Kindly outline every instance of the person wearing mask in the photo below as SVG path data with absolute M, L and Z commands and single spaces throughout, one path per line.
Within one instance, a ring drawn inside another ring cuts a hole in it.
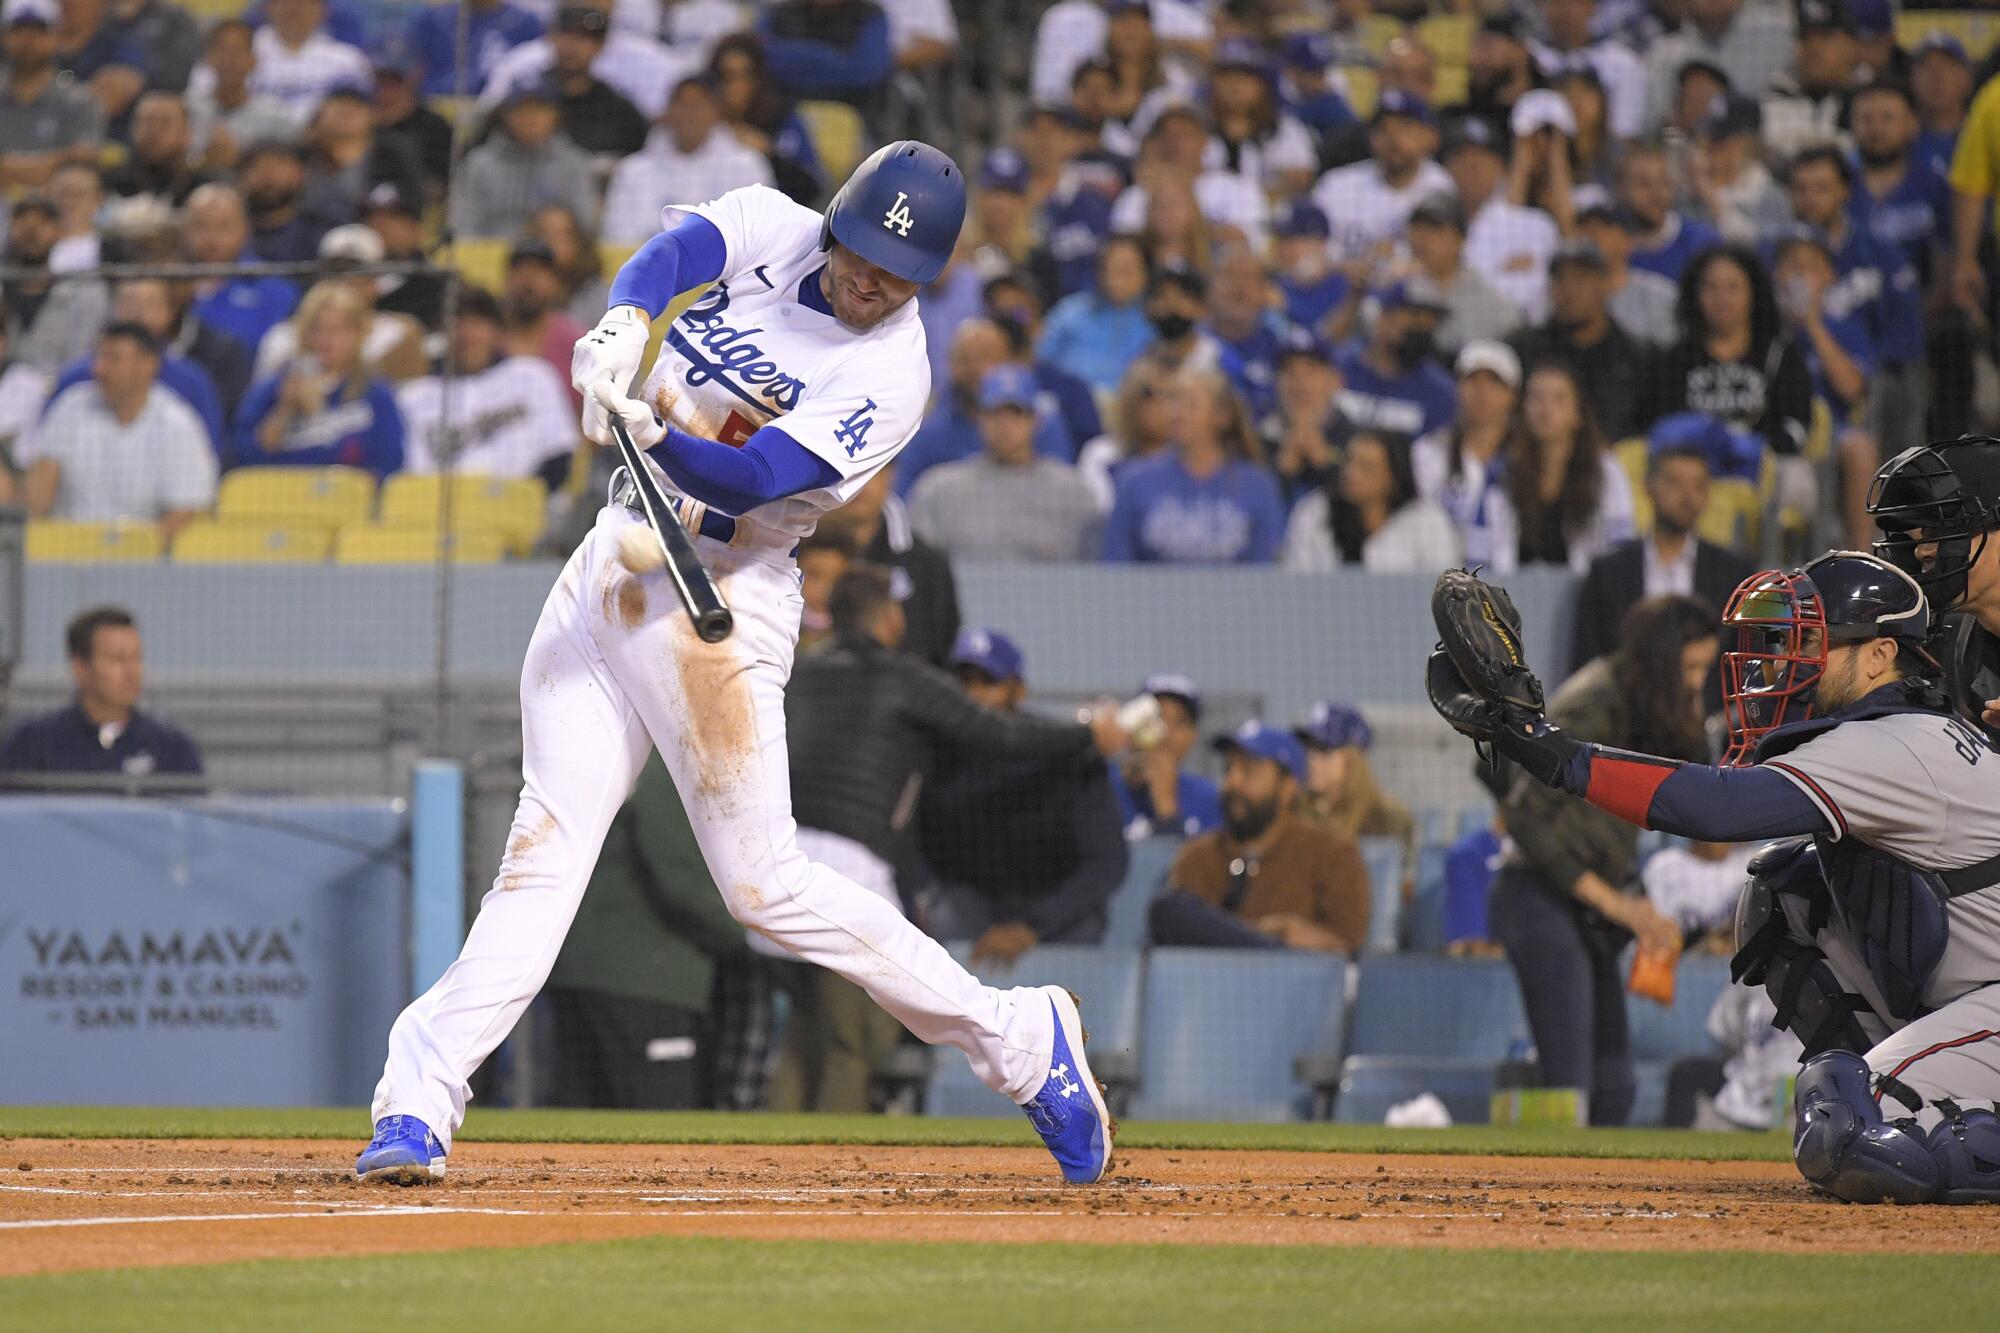
M 1408 440 L 1365 429 L 1351 433 L 1343 445 L 1339 467 L 1331 480 L 1300 498 L 1289 517 L 1279 564 L 1295 572 L 1325 573 L 1341 567 L 1357 567 L 1372 573 L 1417 573 L 1438 571 L 1458 563 L 1460 541 L 1452 519 L 1439 504 L 1419 494 L 1411 464 Z
M 1188 770 L 1186 763 L 1199 741 L 1202 701 L 1199 688 L 1191 678 L 1177 673 L 1157 673 L 1146 678 L 1140 690 L 1158 702 L 1161 725 L 1160 738 L 1150 745 L 1132 744 L 1116 759 L 1110 774 L 1126 841 L 1137 842 L 1152 836 L 1193 837 L 1218 827 L 1222 820 L 1219 789 L 1213 780 Z
M 406 429 L 389 383 L 368 373 L 361 354 L 371 312 L 346 285 L 331 280 L 313 288 L 301 303 L 298 317 L 300 353 L 278 373 L 255 384 L 243 400 L 226 465 L 355 466 L 371 471 L 379 480 L 404 466 Z
M 1182 369 L 1165 384 L 1174 447 L 1152 459 L 1127 464 L 1115 477 L 1115 499 L 1105 527 L 1103 558 L 1111 563 L 1272 563 L 1278 556 L 1285 516 L 1282 498 L 1272 475 L 1254 460 L 1254 441 L 1244 405 L 1220 371 Z
M 1068 368 L 1100 395 L 1114 394 L 1132 362 L 1154 342 L 1156 335 L 1145 309 L 1145 295 L 1152 278 L 1150 259 L 1143 245 L 1131 236 L 1111 236 L 1098 253 L 1095 288 L 1063 297 L 1050 311 L 1035 349 L 1038 359 Z
M 1621 953 L 1636 936 L 1640 948 L 1671 963 L 1683 946 L 1680 928 L 1627 886 L 1636 886 L 1637 830 L 1613 816 L 1538 782 L 1517 779 L 1501 810 L 1513 847 L 1495 880 L 1489 906 L 1490 928 L 1517 976 L 1544 1086 L 1576 1089 L 1587 1098 L 1589 1124 L 1614 1126 L 1627 1122 L 1635 1090 Z M 1550 700 L 1549 719 L 1580 740 L 1692 762 L 1705 762 L 1709 754 L 1701 700 L 1718 652 L 1715 614 L 1692 598 L 1665 596 L 1632 606 L 1622 624 L 1617 652 L 1584 665 Z
M 1365 338 L 1357 339 L 1332 358 L 1344 384 L 1337 403 L 1344 418 L 1355 425 L 1414 438 L 1442 427 L 1454 412 L 1452 379 L 1437 360 L 1436 329 L 1449 310 L 1440 291 L 1421 277 L 1396 281 L 1376 295 L 1377 310 Z
M 156 773 L 199 775 L 204 769 L 198 748 L 186 733 L 136 706 L 143 691 L 143 656 L 140 632 L 130 611 L 114 606 L 99 606 L 76 615 L 65 628 L 65 647 L 76 695 L 66 708 L 17 723 L 0 744 L 0 773 L 118 773 L 137 777 Z
M 1167 875 L 1166 890 L 1149 909 L 1150 940 L 1155 946 L 1291 949 L 1350 955 L 1358 953 L 1366 939 L 1371 902 L 1367 872 L 1356 843 L 1325 824 L 1302 818 L 1298 802 L 1309 777 L 1304 748 L 1291 732 L 1253 719 L 1213 743 L 1227 761 L 1221 791 L 1223 825 L 1186 843 Z
M 1582 573 L 1597 556 L 1634 533 L 1634 515 L 1628 480 L 1593 420 L 1578 377 L 1562 362 L 1541 363 L 1527 375 L 1517 416 L 1500 456 L 1501 466 L 1474 510 L 1481 525 L 1463 527 L 1466 561 L 1507 572 L 1524 565 L 1548 564 Z
M 1582 385 L 1591 413 L 1610 439 L 1619 440 L 1635 434 L 1650 417 L 1642 414 L 1643 400 L 1653 392 L 1658 359 L 1610 316 L 1610 268 L 1602 252 L 1586 239 L 1564 243 L 1550 265 L 1550 316 L 1545 322 L 1516 336 L 1513 345 L 1525 369 L 1556 360 L 1568 366 Z

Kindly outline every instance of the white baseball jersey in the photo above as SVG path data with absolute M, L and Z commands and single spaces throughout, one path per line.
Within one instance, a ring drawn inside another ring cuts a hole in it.
M 915 299 L 866 332 L 856 332 L 825 311 L 816 286 L 801 300 L 801 286 L 815 283 L 829 256 L 819 249 L 821 216 L 768 187 L 752 186 L 730 192 L 705 205 L 661 210 L 667 228 L 689 212 L 711 221 L 724 238 L 725 259 L 721 278 L 670 324 L 642 393 L 664 419 L 688 434 L 740 446 L 759 428 L 776 421 L 792 439 L 839 470 L 838 483 L 759 506 L 738 521 L 800 537 L 810 534 L 821 513 L 845 503 L 908 442 L 920 425 L 931 387 L 926 342 Z M 875 221 L 894 228 L 894 215 Z
M 454 471 L 517 478 L 533 476 L 547 458 L 573 451 L 580 434 L 566 384 L 555 369 L 540 357 L 504 356 L 484 371 L 455 376 L 448 399 L 452 410 L 448 433 L 458 438 L 456 453 L 447 447 L 446 382 L 441 376 L 427 376 L 407 382 L 397 390 L 397 403 L 406 424 L 406 470 L 413 473 L 439 472 L 448 453 Z
M 1974 727 L 1954 717 L 1923 712 L 1846 722 L 1765 763 L 1797 785 L 1828 818 L 1834 839 L 1852 836 L 1923 869 L 1941 871 L 1972 865 L 2000 854 L 2000 751 Z M 1946 953 L 1925 988 L 1923 1002 L 1934 1008 L 2000 979 L 2000 886 L 1953 898 L 1949 903 L 1950 937 Z
M 1386 240 L 1401 239 L 1413 208 L 1435 193 L 1452 193 L 1454 186 L 1449 174 L 1434 161 L 1424 160 L 1404 187 L 1399 189 L 1387 183 L 1378 164 L 1371 159 L 1331 170 L 1320 177 L 1310 196 L 1330 221 L 1330 250 L 1339 257 L 1357 256 Z

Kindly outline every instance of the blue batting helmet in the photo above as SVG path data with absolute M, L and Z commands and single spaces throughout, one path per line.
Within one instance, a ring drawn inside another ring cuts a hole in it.
M 835 241 L 886 272 L 920 285 L 930 283 L 942 272 L 956 244 L 965 216 L 967 199 L 965 179 L 954 161 L 941 150 L 919 141 L 907 140 L 886 145 L 861 163 L 826 208 L 820 246 L 828 250 Z

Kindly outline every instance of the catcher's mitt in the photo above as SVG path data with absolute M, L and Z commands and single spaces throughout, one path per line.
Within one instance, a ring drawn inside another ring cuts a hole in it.
M 1470 570 L 1452 569 L 1440 575 L 1432 592 L 1431 607 L 1441 646 L 1467 688 L 1482 699 L 1539 714 L 1545 709 L 1542 685 L 1524 660 L 1520 615 L 1504 589 L 1483 580 Z

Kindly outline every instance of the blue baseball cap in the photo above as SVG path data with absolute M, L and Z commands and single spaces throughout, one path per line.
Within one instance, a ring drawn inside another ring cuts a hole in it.
M 1026 191 L 1029 181 L 1029 169 L 1022 154 L 1012 147 L 1002 146 L 989 150 L 982 163 L 979 182 L 981 190 L 1003 190 L 1017 193 Z
M 1285 67 L 1298 71 L 1324 71 L 1335 63 L 1337 53 L 1331 37 L 1323 32 L 1295 33 L 1285 39 L 1281 48 L 1281 56 Z
M 1293 732 L 1303 744 L 1318 749 L 1331 750 L 1353 745 L 1366 751 L 1372 744 L 1372 729 L 1363 714 L 1352 705 L 1334 701 L 1322 701 L 1312 706 Z
M 1016 408 L 1033 412 L 1039 390 L 1034 374 L 1028 367 L 1009 363 L 997 366 L 988 372 L 981 382 L 978 407 L 983 411 L 1005 408 Z
M 1015 681 L 1024 679 L 1025 659 L 1020 649 L 1007 637 L 998 631 L 977 627 L 967 627 L 960 630 L 954 641 L 946 663 L 952 668 L 971 667 L 998 681 Z
M 1429 103 L 1422 96 L 1396 89 L 1383 91 L 1379 96 L 1370 123 L 1392 116 L 1415 120 L 1426 125 L 1435 125 L 1435 115 Z
M 1211 64 L 1212 70 L 1237 69 L 1248 71 L 1268 80 L 1274 76 L 1273 64 L 1269 51 L 1259 43 L 1246 38 L 1237 37 L 1224 40 L 1217 48 Z
M 1961 64 L 1969 64 L 1970 60 L 1965 46 L 1955 35 L 1946 30 L 1935 28 L 1926 31 L 1910 53 L 1913 61 L 1935 52 L 1943 53 Z
M 1322 240 L 1330 239 L 1330 222 L 1323 210 L 1306 197 L 1299 197 L 1290 202 L 1277 216 L 1271 227 L 1273 235 L 1279 238 L 1308 238 Z
M 1895 24 L 1895 7 L 1891 0 L 1848 0 L 1847 7 L 1858 36 L 1866 37 L 1880 37 L 1893 32 Z
M 1177 673 L 1154 673 L 1146 678 L 1141 687 L 1142 693 L 1176 698 L 1184 704 L 1193 718 L 1198 722 L 1202 712 L 1202 697 L 1198 686 L 1188 675 Z
M 1225 754 L 1234 751 L 1275 762 L 1302 784 L 1306 781 L 1306 767 L 1305 752 L 1298 738 L 1289 730 L 1271 727 L 1256 719 L 1249 719 L 1228 734 L 1216 738 L 1211 744 L 1217 752 Z
M 1713 476 L 1755 480 L 1760 476 L 1764 459 L 1764 447 L 1761 439 L 1747 432 L 1735 430 L 1718 417 L 1703 412 L 1680 412 L 1660 419 L 1647 434 L 1648 459 L 1673 454 L 1702 456 Z

